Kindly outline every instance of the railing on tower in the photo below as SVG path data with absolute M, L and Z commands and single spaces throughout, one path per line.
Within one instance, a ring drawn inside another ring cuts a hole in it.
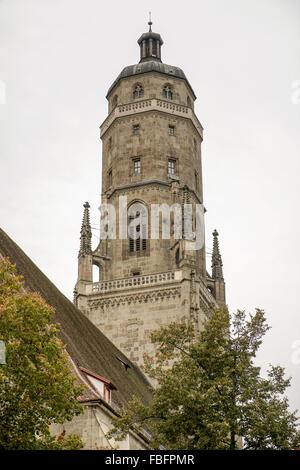
M 155 98 L 156 99 L 147 99 L 136 102 L 133 102 L 122 105 L 116 106 L 114 109 L 104 121 L 100 128 L 100 132 L 101 138 L 110 126 L 115 119 L 122 116 L 131 115 L 140 112 L 144 111 L 153 110 L 165 111 L 169 113 L 191 119 L 202 139 L 203 135 L 203 128 L 200 122 L 196 116 L 193 110 L 189 107 L 163 100 Z

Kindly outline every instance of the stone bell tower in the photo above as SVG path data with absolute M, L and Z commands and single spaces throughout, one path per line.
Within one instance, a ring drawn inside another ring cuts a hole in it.
M 88 202 L 84 206 L 84 214 L 81 232 L 78 278 L 74 293 L 74 302 L 105 335 L 132 360 L 141 364 L 144 351 L 151 352 L 150 332 L 164 324 L 185 319 L 193 319 L 199 327 L 215 306 L 225 304 L 225 288 L 222 270 L 222 263 L 216 231 L 214 237 L 213 269 L 211 277 L 206 270 L 205 245 L 196 250 L 189 250 L 185 236 L 178 238 L 174 235 L 178 222 L 172 207 L 183 208 L 186 203 L 194 207 L 203 204 L 201 145 L 203 138 L 203 129 L 194 112 L 195 94 L 183 71 L 177 67 L 164 64 L 161 59 L 162 37 L 152 31 L 149 21 L 149 31 L 139 38 L 140 60 L 138 64 L 125 67 L 107 91 L 108 115 L 100 127 L 102 143 L 102 203 L 112 205 L 115 210 L 115 238 L 102 238 L 96 250 L 92 251 Z M 129 236 L 121 234 L 120 216 L 120 201 L 125 201 Z M 159 237 L 151 236 L 154 223 L 152 216 L 152 205 L 160 205 L 159 218 Z M 92 265 L 98 265 L 101 279 L 92 281 Z M 163 233 L 163 225 L 170 216 L 170 236 Z

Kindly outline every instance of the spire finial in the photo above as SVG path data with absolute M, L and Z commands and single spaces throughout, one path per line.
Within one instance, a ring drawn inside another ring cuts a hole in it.
M 149 27 L 149 32 L 153 31 L 152 30 L 151 25 L 152 27 L 153 22 L 152 24 L 151 16 L 151 12 L 149 12 L 149 19 L 148 23 Z
M 158 33 L 154 33 L 152 30 L 152 21 L 151 12 L 149 12 L 149 19 L 148 23 L 149 27 L 149 31 L 143 34 L 137 41 L 140 47 L 140 62 L 146 61 L 150 61 L 156 60 L 161 62 L 161 48 L 163 41 L 161 37 Z
M 213 232 L 213 243 L 212 264 L 212 275 L 213 279 L 218 280 L 224 280 L 223 275 L 223 268 L 222 270 L 223 265 L 221 256 L 219 248 L 219 244 L 218 237 L 219 235 L 216 229 Z
M 82 223 L 80 239 L 80 250 L 79 254 L 81 255 L 90 254 L 92 253 L 91 241 L 92 235 L 91 230 L 90 219 L 89 210 L 90 206 L 88 202 L 85 202 L 84 206 L 83 204 L 84 210 L 83 219 Z

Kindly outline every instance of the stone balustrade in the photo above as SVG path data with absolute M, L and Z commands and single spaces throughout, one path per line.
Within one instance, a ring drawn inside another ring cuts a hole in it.
M 118 290 L 131 289 L 165 284 L 169 283 L 173 281 L 180 281 L 182 278 L 182 273 L 179 269 L 178 271 L 171 271 L 162 273 L 158 273 L 146 275 L 134 276 L 127 278 L 106 281 L 102 281 L 91 284 L 86 286 L 86 294 L 97 293 L 103 293 L 110 292 Z
M 131 115 L 145 111 L 156 110 L 173 114 L 179 116 L 191 119 L 195 127 L 202 138 L 203 138 L 203 129 L 201 124 L 191 108 L 178 104 L 172 102 L 159 99 L 148 99 L 117 106 L 114 109 L 101 125 L 100 130 L 100 136 L 102 137 L 113 122 L 116 118 Z

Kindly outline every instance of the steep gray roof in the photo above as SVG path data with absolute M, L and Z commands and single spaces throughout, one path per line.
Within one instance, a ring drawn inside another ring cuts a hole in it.
M 75 363 L 111 381 L 117 389 L 113 391 L 114 400 L 118 403 L 126 404 L 134 394 L 142 399 L 144 403 L 149 403 L 151 399 L 151 388 L 146 378 L 139 368 L 114 346 L 111 341 L 90 322 L 87 317 L 70 302 L 40 270 L 20 248 L 17 244 L 12 241 L 4 231 L 0 228 L 0 252 L 4 257 L 8 257 L 16 266 L 19 273 L 23 276 L 26 287 L 31 291 L 39 293 L 49 305 L 56 310 L 53 321 L 59 323 L 60 336 L 68 352 Z M 126 370 L 121 361 L 129 365 Z
M 196 96 L 182 69 L 178 67 L 173 66 L 165 64 L 157 60 L 146 60 L 137 64 L 128 66 L 123 69 L 111 86 L 108 91 L 106 97 L 108 97 L 114 87 L 118 84 L 120 80 L 124 78 L 149 72 L 156 72 L 182 79 L 186 81 L 193 94 L 196 100 Z

